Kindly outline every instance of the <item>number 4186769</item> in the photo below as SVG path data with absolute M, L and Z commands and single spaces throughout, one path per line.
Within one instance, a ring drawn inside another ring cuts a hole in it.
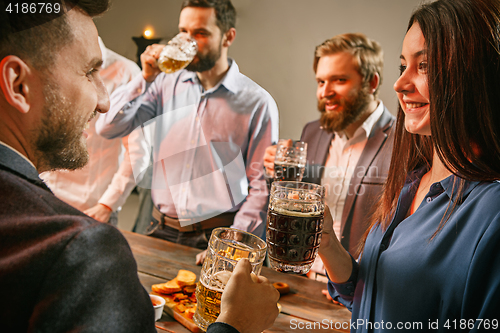
M 499 319 L 470 319 L 471 320 L 463 319 L 459 320 L 455 319 L 453 320 L 447 320 L 443 326 L 448 329 L 455 330 L 462 329 L 460 330 L 471 329 L 476 328 L 481 331 L 484 330 L 490 330 L 488 329 L 497 330 L 499 327 Z
M 9 3 L 5 10 L 6 12 L 19 14 L 21 13 L 25 14 L 29 13 L 33 14 L 38 13 L 45 13 L 49 14 L 54 13 L 58 14 L 61 10 L 61 5 L 58 3 L 13 3 L 15 4 Z

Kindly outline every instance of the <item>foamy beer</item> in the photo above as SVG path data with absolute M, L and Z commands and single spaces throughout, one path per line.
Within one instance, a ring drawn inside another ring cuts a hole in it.
M 277 271 L 304 274 L 309 271 L 317 255 L 322 236 L 325 206 L 324 202 L 325 188 L 320 185 L 301 182 L 278 182 L 274 181 L 271 188 L 267 224 L 266 239 L 268 247 L 268 254 L 271 268 Z
M 161 52 L 158 59 L 158 68 L 166 73 L 173 73 L 186 67 L 193 59 L 198 51 L 198 47 L 196 41 L 186 33 L 180 33 L 171 39 Z
M 196 290 L 197 306 L 196 311 L 193 317 L 194 322 L 202 329 L 206 330 L 211 323 L 215 322 L 220 313 L 220 306 L 222 294 L 236 264 L 242 258 L 247 258 L 252 266 L 252 272 L 259 276 L 262 267 L 266 252 L 266 243 L 258 237 L 249 233 L 235 229 L 229 228 L 218 228 L 213 230 L 209 243 L 207 254 L 200 275 L 200 280 L 197 285 Z

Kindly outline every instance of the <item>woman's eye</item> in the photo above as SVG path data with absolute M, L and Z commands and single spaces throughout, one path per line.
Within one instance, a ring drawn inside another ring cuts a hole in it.
M 399 68 L 400 74 L 401 76 L 406 69 L 406 66 L 404 65 L 400 65 Z
M 419 63 L 419 67 L 418 65 L 419 71 L 420 71 L 424 73 L 428 73 L 427 72 L 428 65 L 427 62 L 423 62 Z

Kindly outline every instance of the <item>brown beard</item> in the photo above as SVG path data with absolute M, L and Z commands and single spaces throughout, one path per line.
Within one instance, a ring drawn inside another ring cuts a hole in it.
M 218 49 L 212 51 L 205 55 L 201 55 L 197 54 L 193 60 L 186 68 L 186 70 L 200 73 L 212 69 L 215 65 L 218 60 L 221 57 L 222 41 Z
M 318 101 L 318 109 L 321 113 L 320 124 L 324 130 L 330 133 L 343 131 L 349 126 L 361 118 L 364 114 L 370 101 L 370 95 L 368 92 L 369 85 L 365 85 L 346 97 L 339 100 L 339 103 L 342 108 L 342 112 L 326 112 L 325 108 L 326 100 L 325 98 Z
M 84 166 L 88 163 L 89 159 L 86 145 L 86 141 L 82 136 L 82 131 L 88 119 L 83 119 L 73 113 L 71 103 L 60 94 L 58 85 L 46 79 L 43 91 L 45 100 L 45 104 L 42 111 L 43 113 L 39 130 L 35 140 L 35 154 L 39 165 L 38 170 L 50 171 L 61 169 L 75 170 Z

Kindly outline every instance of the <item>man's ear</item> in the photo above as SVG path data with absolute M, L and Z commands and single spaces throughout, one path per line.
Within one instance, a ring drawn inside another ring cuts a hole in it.
M 236 32 L 235 28 L 231 28 L 224 34 L 223 39 L 224 37 L 223 44 L 221 44 L 225 47 L 228 47 L 233 43 L 236 36 Z
M 380 75 L 377 73 L 375 73 L 370 81 L 370 93 L 373 94 L 376 90 L 378 87 L 380 83 Z
M 22 60 L 19 57 L 10 55 L 2 59 L 0 63 L 0 87 L 7 102 L 8 103 L 22 113 L 26 113 L 30 110 L 31 104 L 30 91 L 31 93 L 31 83 L 29 79 L 29 75 L 31 71 L 30 67 Z

